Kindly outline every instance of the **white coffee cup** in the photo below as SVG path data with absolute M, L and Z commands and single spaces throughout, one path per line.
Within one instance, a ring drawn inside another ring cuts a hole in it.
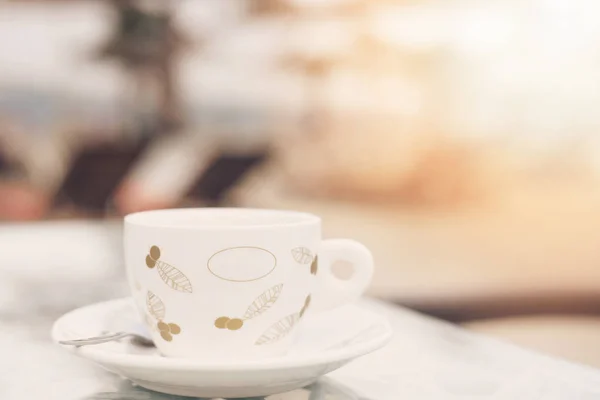
M 267 358 L 285 354 L 293 344 L 295 334 L 305 315 L 317 310 L 333 308 L 352 301 L 362 294 L 371 280 L 373 269 L 372 255 L 362 244 L 346 239 L 321 240 L 321 219 L 314 215 L 298 212 L 252 209 L 201 208 L 160 210 L 131 214 L 125 217 L 125 257 L 129 282 L 137 308 L 147 325 L 159 350 L 164 356 L 201 359 L 212 362 L 226 362 Z M 352 277 L 342 281 L 332 273 L 331 264 L 339 259 L 348 262 L 355 268 Z

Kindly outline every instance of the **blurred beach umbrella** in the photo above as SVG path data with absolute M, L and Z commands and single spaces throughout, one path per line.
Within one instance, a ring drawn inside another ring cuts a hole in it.
M 289 1 L 285 0 L 248 0 L 248 14 L 251 16 L 264 16 L 275 15 L 290 14 L 294 12 L 295 8 Z
M 136 86 L 133 102 L 137 105 L 147 103 L 149 98 L 155 100 L 156 120 L 152 122 L 159 131 L 178 128 L 181 124 L 181 107 L 177 93 L 176 70 L 177 56 L 184 47 L 188 45 L 188 39 L 175 27 L 172 9 L 172 2 L 151 3 L 128 0 L 113 0 L 108 3 L 116 10 L 117 18 L 113 33 L 97 52 L 99 59 L 116 59 L 134 79 Z

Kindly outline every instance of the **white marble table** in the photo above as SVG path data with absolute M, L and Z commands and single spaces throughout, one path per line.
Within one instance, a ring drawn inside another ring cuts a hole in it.
M 0 271 L 0 400 L 163 400 L 180 398 L 141 389 L 57 347 L 50 342 L 49 329 L 54 319 L 71 308 L 100 300 L 122 296 L 127 291 L 119 259 L 119 238 L 114 236 L 114 227 L 89 223 L 71 223 L 64 225 L 48 224 L 44 226 L 0 226 L 0 241 L 3 245 Z M 471 333 L 452 325 L 394 306 L 373 300 L 363 300 L 364 305 L 388 316 L 395 329 L 395 336 L 388 347 L 352 363 L 309 387 L 285 394 L 270 396 L 265 400 L 424 400 L 482 399 L 504 400 L 600 400 L 600 371 L 555 359 Z

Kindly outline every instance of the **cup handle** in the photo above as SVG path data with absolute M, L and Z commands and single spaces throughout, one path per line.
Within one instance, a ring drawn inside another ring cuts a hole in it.
M 329 239 L 323 241 L 318 255 L 317 284 L 312 296 L 314 303 L 313 311 L 322 311 L 338 307 L 344 304 L 352 302 L 362 295 L 369 285 L 373 274 L 373 258 L 371 252 L 362 244 L 353 240 L 345 239 Z M 351 263 L 353 267 L 353 273 L 349 280 L 341 279 L 335 276 L 332 270 L 332 265 L 337 261 L 345 261 Z

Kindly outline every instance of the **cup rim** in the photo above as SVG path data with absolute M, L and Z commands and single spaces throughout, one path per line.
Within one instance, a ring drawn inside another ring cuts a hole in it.
M 213 230 L 250 230 L 301 227 L 320 224 L 321 218 L 313 214 L 299 211 L 236 207 L 198 207 L 194 208 L 182 208 L 160 209 L 137 212 L 129 214 L 124 217 L 124 223 L 128 225 L 151 228 L 204 231 Z M 260 222 L 247 224 L 225 223 L 191 223 L 189 219 L 185 219 L 184 222 L 174 222 L 176 216 L 181 221 L 182 214 L 194 215 L 203 214 L 209 214 L 213 217 L 220 215 L 232 217 L 244 214 L 250 214 L 259 220 L 263 218 L 275 218 L 288 219 L 281 222 Z

